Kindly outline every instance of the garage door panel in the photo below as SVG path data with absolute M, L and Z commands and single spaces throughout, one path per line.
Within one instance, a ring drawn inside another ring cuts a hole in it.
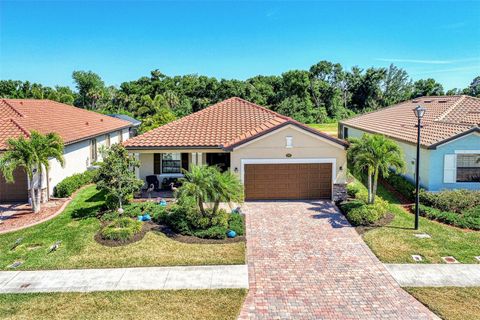
M 286 199 L 312 199 L 331 198 L 332 164 L 247 164 L 245 167 L 245 195 L 247 200 L 263 200 Z

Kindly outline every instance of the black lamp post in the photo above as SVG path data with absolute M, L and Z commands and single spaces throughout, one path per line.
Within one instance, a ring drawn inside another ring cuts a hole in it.
M 421 121 L 426 111 L 425 107 L 418 106 L 413 110 L 418 120 L 417 129 L 417 142 L 416 159 L 415 164 L 416 162 L 415 175 L 416 188 L 415 203 L 415 230 L 418 230 L 419 226 L 419 173 L 420 151 L 420 141 L 421 125 Z

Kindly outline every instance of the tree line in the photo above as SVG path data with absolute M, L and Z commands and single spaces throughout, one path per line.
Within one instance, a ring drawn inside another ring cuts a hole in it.
M 74 71 L 72 77 L 75 84 L 75 90 L 65 86 L 48 87 L 26 81 L 0 80 L 0 97 L 9 98 L 26 98 L 49 99 L 104 113 L 124 113 L 143 121 L 141 131 L 149 130 L 233 96 L 237 96 L 266 107 L 305 123 L 317 123 L 333 121 L 345 118 L 361 113 L 374 110 L 409 99 L 421 96 L 466 94 L 480 97 L 480 76 L 476 77 L 467 88 L 445 91 L 442 85 L 431 78 L 412 81 L 406 71 L 392 64 L 387 68 L 372 68 L 362 69 L 356 66 L 346 71 L 340 64 L 327 61 L 321 61 L 306 70 L 290 70 L 278 76 L 267 76 L 259 75 L 246 80 L 220 79 L 199 75 L 168 76 L 155 69 L 149 76 L 142 77 L 137 80 L 124 82 L 118 87 L 106 85 L 98 74 L 90 71 Z

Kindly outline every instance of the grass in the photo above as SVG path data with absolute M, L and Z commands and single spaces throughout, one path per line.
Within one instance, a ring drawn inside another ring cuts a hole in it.
M 308 126 L 317 130 L 319 130 L 333 136 L 337 137 L 338 135 L 338 123 L 336 122 L 332 123 L 328 123 L 316 124 L 308 124 Z
M 9 265 L 18 260 L 24 262 L 19 270 L 46 269 L 85 268 L 151 266 L 194 265 L 239 264 L 245 263 L 245 246 L 243 242 L 224 244 L 192 244 L 182 243 L 171 239 L 159 232 L 148 232 L 142 240 L 125 246 L 117 247 L 106 247 L 96 242 L 93 237 L 100 228 L 100 222 L 95 216 L 104 201 L 102 194 L 93 186 L 89 186 L 79 192 L 63 213 L 49 221 L 17 232 L 0 235 L 0 268 L 7 269 Z M 62 241 L 58 250 L 52 253 L 48 253 L 49 248 L 57 239 Z M 17 238 L 24 238 L 20 245 L 14 250 L 10 250 Z
M 387 263 L 413 263 L 411 256 L 413 254 L 418 254 L 424 257 L 424 263 L 443 263 L 442 256 L 453 256 L 462 263 L 478 263 L 474 256 L 480 256 L 480 232 L 465 230 L 453 227 L 421 217 L 419 223 L 419 231 L 413 230 L 414 220 L 414 216 L 399 205 L 399 201 L 389 192 L 382 186 L 378 186 L 378 195 L 390 202 L 389 211 L 395 215 L 394 221 L 385 226 L 367 231 L 363 236 L 364 240 L 381 261 Z M 432 236 L 430 239 L 419 239 L 413 235 L 417 233 L 426 233 Z
M 236 319 L 246 294 L 246 290 L 236 289 L 226 290 L 204 290 L 156 291 L 128 291 L 81 293 L 45 293 L 23 294 L 6 294 L 0 295 L 0 318 L 7 319 L 126 319 Z
M 453 320 L 471 320 L 478 319 L 480 314 L 480 287 L 442 287 L 438 288 L 432 287 L 425 287 L 423 288 L 403 288 L 406 290 L 417 299 L 427 306 L 431 310 L 444 319 Z

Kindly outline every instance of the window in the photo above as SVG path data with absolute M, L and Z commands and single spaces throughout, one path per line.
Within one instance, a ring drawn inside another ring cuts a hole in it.
M 293 146 L 293 137 L 289 136 L 287 136 L 286 139 L 286 148 L 292 148 Z
M 166 153 L 162 154 L 162 173 L 181 173 L 181 154 L 179 153 Z
M 457 154 L 456 168 L 456 182 L 480 182 L 480 154 Z
M 344 127 L 343 130 L 343 139 L 347 139 L 348 137 L 348 127 Z
M 106 134 L 105 142 L 106 146 L 106 147 L 110 147 L 111 146 L 110 135 L 111 134 Z
M 90 142 L 90 164 L 91 164 L 97 161 L 97 143 L 96 139 L 91 139 Z

